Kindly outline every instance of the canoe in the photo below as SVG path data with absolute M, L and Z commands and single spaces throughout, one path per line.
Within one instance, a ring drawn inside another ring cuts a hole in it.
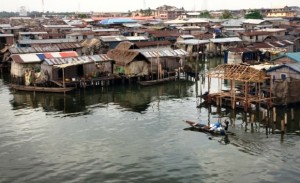
M 207 133 L 219 135 L 232 134 L 234 133 L 227 131 L 229 122 L 225 122 L 226 126 L 225 125 L 224 130 L 219 131 L 209 130 L 209 128 L 207 128 L 207 126 L 203 124 L 199 124 L 196 122 L 186 120 L 185 122 L 189 125 L 190 125 L 190 126 L 189 130 L 193 131 L 197 131 Z M 194 125 L 197 124 L 196 126 Z
M 44 87 L 32 86 L 18 85 L 14 84 L 10 84 L 10 87 L 16 90 L 22 91 L 26 91 L 43 92 L 50 92 L 55 93 L 68 92 L 74 89 L 74 87 Z
M 166 78 L 155 80 L 144 81 L 140 81 L 137 83 L 143 86 L 148 86 L 164 83 L 170 81 L 175 81 L 176 77 L 167 77 L 169 78 Z

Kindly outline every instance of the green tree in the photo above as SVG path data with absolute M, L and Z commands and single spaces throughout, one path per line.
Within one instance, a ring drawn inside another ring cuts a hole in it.
M 200 18 L 212 18 L 212 16 L 208 11 L 204 11 L 200 13 Z
M 147 15 L 150 16 L 151 16 L 152 13 L 150 12 L 152 12 L 150 8 L 150 6 L 147 11 Z
M 89 17 L 85 14 L 79 14 L 78 17 L 81 18 L 86 18 Z
M 263 19 L 263 17 L 259 10 L 254 10 L 250 11 L 250 12 L 246 14 L 244 18 L 247 19 Z
M 222 13 L 222 14 L 221 18 L 224 19 L 229 19 L 233 17 L 232 13 L 230 11 L 226 10 Z
M 128 11 L 128 16 L 131 17 L 132 15 L 132 13 L 129 9 Z

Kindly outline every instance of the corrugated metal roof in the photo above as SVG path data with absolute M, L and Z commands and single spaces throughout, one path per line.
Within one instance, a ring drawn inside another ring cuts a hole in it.
M 231 19 L 229 20 L 228 20 L 221 24 L 222 26 L 227 27 L 241 27 L 243 22 L 243 20 L 241 19 Z
M 216 43 L 220 43 L 235 42 L 240 42 L 243 41 L 239 38 L 237 37 L 231 37 L 229 38 L 222 38 L 210 39 L 211 42 Z
M 43 25 L 44 28 L 74 28 L 74 26 L 68 25 Z
M 19 40 L 19 44 L 48 44 L 61 43 L 65 43 L 76 42 L 76 40 L 74 39 L 38 39 L 36 40 Z
M 250 24 L 260 24 L 266 21 L 267 20 L 255 19 L 247 19 L 243 21 L 243 23 Z
M 286 53 L 286 56 L 294 60 L 295 61 L 300 62 L 300 52 L 295 52 L 293 53 Z
M 130 23 L 135 23 L 138 21 L 128 18 L 108 18 L 110 19 L 105 19 L 99 22 L 100 24 L 105 25 L 117 24 Z
M 96 32 L 118 32 L 121 30 L 117 29 L 112 29 L 114 28 L 110 29 L 94 29 L 91 31 Z
M 15 54 L 32 53 L 50 52 L 58 52 L 61 50 L 56 46 L 50 46 L 46 47 L 35 47 L 19 48 L 11 48 L 9 49 L 10 53 Z
M 13 55 L 11 56 L 12 60 L 18 63 L 38 63 L 42 61 L 36 54 L 24 54 L 20 55 Z
M 75 42 L 71 42 L 69 43 L 59 43 L 51 44 L 51 47 L 57 47 L 61 50 L 66 49 L 81 48 L 83 46 L 79 43 Z M 30 46 L 35 47 L 49 47 L 49 44 L 33 44 Z
M 147 47 L 157 47 L 158 44 L 160 47 L 163 46 L 170 46 L 173 44 L 169 41 L 165 40 L 161 41 L 149 41 L 137 42 L 133 43 L 138 47 L 140 48 Z
M 104 42 L 116 42 L 125 41 L 129 40 L 124 36 L 119 35 L 115 36 L 100 36 L 99 39 Z
M 187 53 L 187 52 L 182 49 L 172 50 L 174 49 L 168 48 L 161 48 L 157 49 L 158 48 L 154 49 L 139 49 L 136 51 L 140 51 L 142 55 L 143 55 L 148 58 L 163 57 L 180 57 L 188 54 Z
M 276 61 L 278 59 L 285 57 L 287 57 L 295 61 L 296 62 L 300 62 L 300 52 L 293 52 L 291 53 L 286 53 L 279 56 L 271 60 L 272 61 Z
M 193 39 L 189 39 L 187 40 L 177 41 L 176 44 L 192 45 L 196 45 L 205 44 L 209 43 L 209 40 L 205 40 Z
M 192 39 L 195 38 L 193 35 L 180 35 L 180 37 L 185 39 L 190 38 Z
M 125 24 L 121 24 L 125 27 L 132 28 L 140 27 L 144 26 L 138 23 L 123 23 Z
M 300 73 L 300 63 L 290 63 L 285 65 L 288 65 L 286 66 L 297 72 Z
M 45 34 L 49 34 L 46 32 L 19 32 L 19 35 L 36 35 Z
M 12 26 L 9 24 L 0 24 L 0 28 L 10 28 Z
M 68 51 L 70 52 L 58 52 L 46 53 L 28 54 L 17 54 L 11 55 L 12 60 L 18 63 L 38 63 L 42 61 L 46 58 L 48 59 L 51 58 L 56 58 L 73 57 L 77 57 L 78 55 L 77 53 L 73 51 Z
M 202 28 L 198 26 L 183 26 L 181 27 L 176 27 L 176 29 L 181 30 L 202 30 Z
M 13 37 L 15 35 L 11 34 L 0 34 L 0 37 Z
M 271 72 L 278 69 L 285 67 L 287 67 L 291 69 L 300 74 L 300 62 L 296 62 L 298 63 L 290 63 L 284 64 L 277 66 L 271 68 L 267 70 L 267 72 Z
M 63 67 L 75 65 L 79 65 L 88 63 L 99 62 L 112 61 L 111 57 L 110 59 L 106 54 L 100 54 L 98 55 L 83 56 L 77 57 L 59 58 L 50 58 L 45 59 L 45 63 L 51 66 L 54 66 L 65 65 L 61 67 Z
M 136 41 L 142 40 L 146 40 L 150 39 L 146 36 L 129 36 L 125 38 L 129 41 Z

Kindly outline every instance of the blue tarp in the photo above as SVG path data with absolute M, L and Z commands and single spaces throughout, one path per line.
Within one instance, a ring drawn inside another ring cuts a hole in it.
M 44 54 L 40 53 L 42 54 L 35 54 L 40 58 L 38 59 L 44 60 L 46 58 Z
M 113 19 L 106 19 L 99 22 L 100 24 L 105 25 L 117 24 L 130 23 L 138 23 L 136 22 L 138 21 L 127 18 L 117 18 Z

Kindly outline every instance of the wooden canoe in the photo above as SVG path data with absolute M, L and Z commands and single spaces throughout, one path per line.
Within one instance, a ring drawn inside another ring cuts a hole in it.
M 196 122 L 186 120 L 185 122 L 191 126 L 190 129 L 190 130 L 195 131 L 197 131 L 207 133 L 218 135 L 233 134 L 232 132 L 226 131 L 225 130 L 219 131 L 213 131 L 208 129 L 210 128 L 207 128 L 207 126 L 203 124 L 199 124 Z M 228 123 L 226 123 L 227 127 L 228 130 Z M 198 125 L 195 125 L 196 124 Z
M 74 87 L 46 87 L 32 86 L 18 85 L 14 84 L 10 84 L 10 87 L 16 90 L 22 91 L 26 91 L 43 92 L 50 92 L 55 93 L 68 92 L 74 89 Z

